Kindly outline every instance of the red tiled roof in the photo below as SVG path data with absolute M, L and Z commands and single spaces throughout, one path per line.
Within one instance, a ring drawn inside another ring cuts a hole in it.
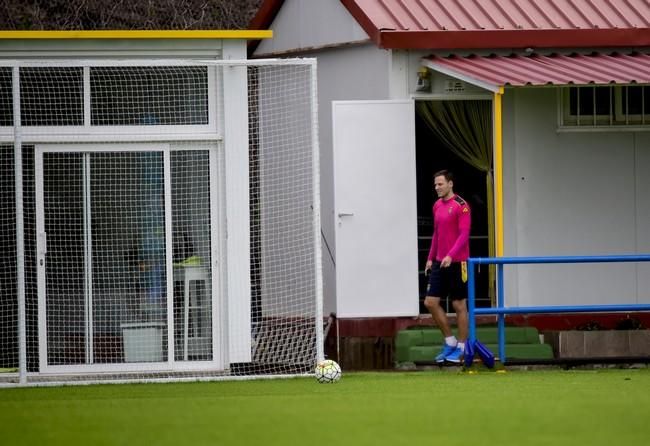
M 465 48 L 498 48 L 608 46 L 650 46 L 650 2 L 646 0 L 340 0 L 379 47 L 390 48 L 456 49 Z
M 400 49 L 505 49 L 592 47 L 629 47 L 650 46 L 650 0 L 320 0 L 325 1 L 340 1 L 362 27 L 378 47 Z M 264 29 L 269 28 L 285 0 L 264 0 L 248 29 Z M 258 42 L 250 42 L 253 49 Z
M 586 55 L 581 54 L 565 55 L 554 54 L 547 56 L 534 54 L 530 55 L 493 56 L 468 56 L 464 57 L 454 56 L 445 57 L 431 56 L 424 60 L 424 64 L 437 71 L 442 72 L 492 90 L 505 85 L 519 86 L 530 85 L 565 85 L 650 83 L 650 54 L 642 53 L 621 54 L 617 53 L 610 54 L 595 53 Z

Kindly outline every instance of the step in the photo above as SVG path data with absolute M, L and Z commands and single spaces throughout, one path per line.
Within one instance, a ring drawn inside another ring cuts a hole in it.
M 395 340 L 396 347 L 405 346 L 432 345 L 438 345 L 443 343 L 443 335 L 437 327 L 426 327 L 424 328 L 400 330 L 397 334 Z M 507 344 L 518 344 L 539 343 L 539 334 L 537 329 L 533 327 L 505 327 L 505 339 Z M 485 344 L 490 343 L 498 343 L 498 330 L 496 326 L 482 326 L 476 328 L 476 338 Z
M 538 344 L 518 344 L 506 345 L 505 354 L 507 360 L 541 360 L 554 358 L 552 347 L 550 345 L 537 343 Z M 409 349 L 408 358 L 399 362 L 428 363 L 433 363 L 435 357 L 440 351 L 440 346 L 416 346 Z M 486 344 L 486 347 L 492 351 L 498 357 L 498 344 Z

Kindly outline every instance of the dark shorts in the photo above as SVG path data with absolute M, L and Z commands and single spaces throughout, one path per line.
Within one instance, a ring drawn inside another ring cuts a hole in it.
M 450 266 L 446 268 L 440 268 L 440 262 L 434 262 L 431 270 L 427 287 L 426 296 L 445 298 L 450 298 L 453 300 L 458 300 L 467 299 L 467 271 L 466 262 L 452 262 Z

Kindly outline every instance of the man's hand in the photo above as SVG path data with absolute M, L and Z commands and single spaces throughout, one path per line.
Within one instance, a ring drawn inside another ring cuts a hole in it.
M 440 267 L 443 268 L 449 267 L 452 262 L 452 258 L 449 256 L 447 256 L 443 258 L 441 262 Z
M 426 263 L 425 268 L 425 276 L 427 276 L 430 274 L 432 267 L 433 262 L 430 260 L 429 259 Z

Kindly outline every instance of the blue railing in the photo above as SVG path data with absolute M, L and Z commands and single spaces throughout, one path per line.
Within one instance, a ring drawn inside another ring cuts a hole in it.
M 469 322 L 469 339 L 472 343 L 476 338 L 476 315 L 497 315 L 498 333 L 498 356 L 502 363 L 506 363 L 505 346 L 505 314 L 555 313 L 590 312 L 650 311 L 650 304 L 557 306 L 505 307 L 503 266 L 509 264 L 546 264 L 569 263 L 610 263 L 633 262 L 650 262 L 650 255 L 613 255 L 609 256 L 572 256 L 550 257 L 510 257 L 472 258 L 468 259 L 468 300 Z M 493 264 L 497 265 L 497 306 L 492 308 L 475 308 L 475 265 L 486 265 Z

